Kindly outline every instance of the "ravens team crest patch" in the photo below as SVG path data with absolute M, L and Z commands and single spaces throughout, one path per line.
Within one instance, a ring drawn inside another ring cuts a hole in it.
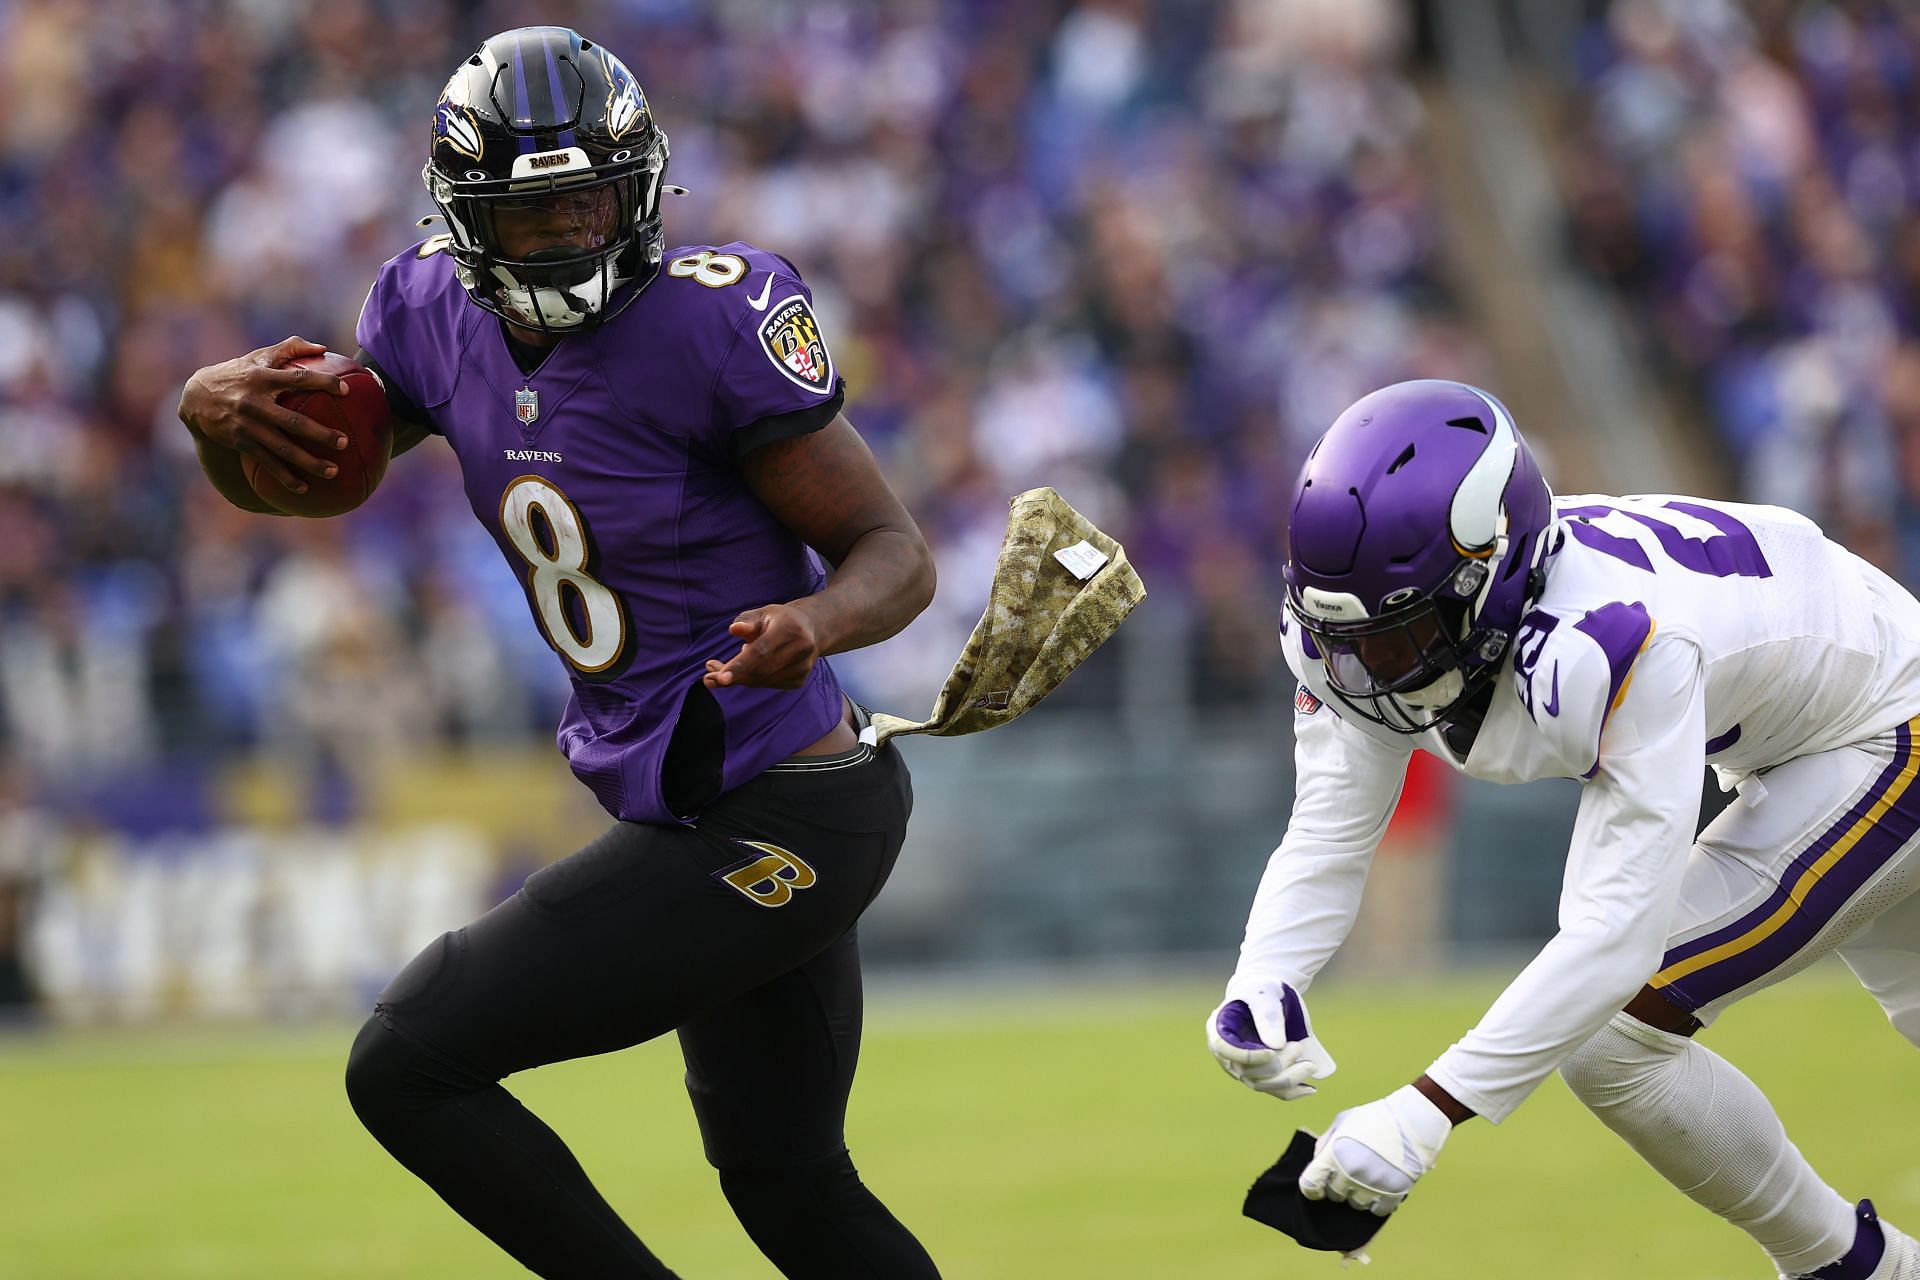
M 834 380 L 831 358 L 820 335 L 819 327 L 807 299 L 796 294 L 775 306 L 759 327 L 762 348 L 778 368 L 791 380 L 811 390 L 824 393 L 832 389 Z

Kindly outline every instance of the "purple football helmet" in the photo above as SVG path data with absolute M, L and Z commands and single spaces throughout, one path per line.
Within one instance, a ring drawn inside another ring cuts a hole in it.
M 1455 381 L 1421 380 L 1392 384 L 1360 399 L 1339 416 L 1308 457 L 1293 493 L 1286 567 L 1288 610 L 1302 628 L 1305 653 L 1324 662 L 1335 695 L 1361 717 L 1401 733 L 1420 733 L 1441 723 L 1480 691 L 1497 671 L 1528 604 L 1541 590 L 1541 535 L 1552 521 L 1552 493 L 1504 405 L 1485 392 Z

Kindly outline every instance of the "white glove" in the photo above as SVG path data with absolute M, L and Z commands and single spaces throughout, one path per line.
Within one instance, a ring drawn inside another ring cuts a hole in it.
M 1336 1063 L 1312 1032 L 1303 1000 L 1289 984 L 1278 981 L 1229 982 L 1226 1000 L 1207 1016 L 1208 1047 L 1224 1071 L 1250 1088 L 1286 1100 L 1297 1100 L 1318 1092 L 1308 1081 L 1328 1078 L 1337 1068 Z
M 1338 1114 L 1329 1130 L 1318 1139 L 1315 1156 L 1298 1181 L 1302 1194 L 1312 1200 L 1333 1199 L 1384 1217 L 1400 1205 L 1418 1178 L 1431 1169 L 1453 1125 L 1446 1115 L 1413 1085 L 1407 1085 L 1385 1098 Z

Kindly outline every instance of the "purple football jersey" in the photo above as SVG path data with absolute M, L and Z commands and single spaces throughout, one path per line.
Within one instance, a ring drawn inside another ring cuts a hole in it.
M 817 559 L 750 491 L 735 465 L 734 434 L 745 427 L 835 404 L 841 387 L 811 310 L 809 291 L 786 260 L 743 243 L 672 250 L 638 300 L 604 326 L 565 338 L 530 377 L 515 364 L 498 319 L 472 303 L 454 276 L 452 258 L 428 241 L 385 264 L 367 300 L 357 328 L 360 345 L 455 449 L 471 505 L 523 582 L 535 620 L 568 669 L 574 690 L 557 735 L 572 768 L 615 817 L 644 822 L 682 822 L 662 798 L 661 765 L 684 700 L 711 659 L 729 660 L 740 647 L 726 629 L 741 610 L 810 595 L 825 579 Z M 724 718 L 723 791 L 825 736 L 842 714 L 842 689 L 823 660 L 800 690 L 729 687 L 713 691 Z

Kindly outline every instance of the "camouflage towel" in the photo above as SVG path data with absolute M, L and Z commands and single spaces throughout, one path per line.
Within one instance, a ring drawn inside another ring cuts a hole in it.
M 1023 492 L 1012 499 L 1008 530 L 1000 551 L 986 609 L 938 696 L 929 718 L 918 722 L 876 712 L 866 736 L 878 743 L 900 734 L 960 735 L 982 731 L 1013 720 L 1038 703 L 1114 632 L 1146 592 L 1120 544 L 1099 530 L 1049 486 Z

